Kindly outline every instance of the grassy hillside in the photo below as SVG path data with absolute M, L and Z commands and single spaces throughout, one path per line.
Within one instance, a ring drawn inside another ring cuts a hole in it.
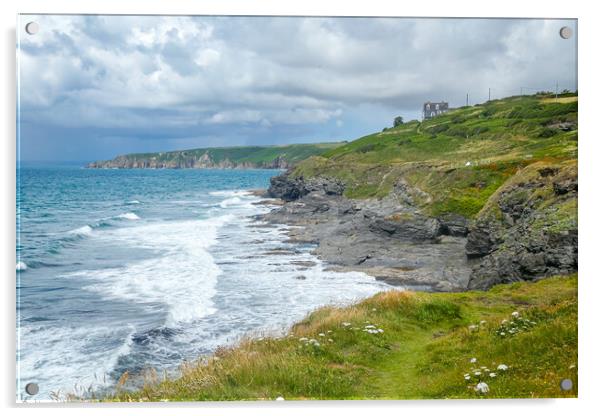
M 497 286 L 487 292 L 441 293 L 384 292 L 355 305 L 343 308 L 325 307 L 311 314 L 283 337 L 247 339 L 234 348 L 220 348 L 212 358 L 184 367 L 182 377 L 175 380 L 157 381 L 149 375 L 146 387 L 133 393 L 123 391 L 108 399 L 137 401 L 180 400 L 272 400 L 281 395 L 287 400 L 304 399 L 429 399 L 434 398 L 577 397 L 577 275 L 547 279 L 534 283 L 519 283 Z M 560 381 L 566 378 L 573 380 L 573 390 L 560 390 Z M 488 392 L 475 391 L 475 386 L 482 381 L 488 385 Z
M 484 104 L 456 109 L 430 120 L 420 122 L 414 121 L 367 136 L 308 159 L 297 165 L 292 175 L 308 177 L 322 175 L 340 179 L 347 185 L 346 196 L 353 198 L 382 197 L 389 194 L 395 184 L 402 180 L 429 195 L 421 203 L 426 214 L 435 215 L 452 212 L 471 218 L 476 216 L 491 195 L 505 182 L 522 168 L 533 163 L 555 164 L 577 159 L 577 95 L 565 94 L 557 99 L 548 95 L 520 96 L 491 101 Z
M 94 162 L 91 167 L 171 167 L 176 168 L 181 167 L 218 167 L 222 166 L 229 167 L 286 167 L 291 166 L 311 156 L 320 155 L 326 151 L 335 149 L 343 143 L 317 143 L 315 144 L 297 144 L 277 146 L 249 146 L 204 148 L 178 151 L 151 153 L 141 153 L 122 155 L 110 161 L 104 161 Z

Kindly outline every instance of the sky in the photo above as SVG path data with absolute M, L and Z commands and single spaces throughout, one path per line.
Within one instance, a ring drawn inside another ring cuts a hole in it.
M 490 87 L 492 99 L 540 90 L 577 89 L 576 35 L 566 41 L 558 35 L 563 25 L 577 30 L 574 20 L 364 18 L 121 16 L 93 16 L 21 15 L 18 27 L 18 112 L 20 161 L 88 161 L 112 158 L 119 154 L 222 146 L 279 144 L 352 140 L 391 125 L 394 117 L 400 115 L 406 120 L 419 119 L 424 101 L 448 101 L 451 107 L 465 105 L 468 92 L 470 105 L 487 101 Z M 32 20 L 39 24 L 39 32 L 30 36 L 23 29 Z

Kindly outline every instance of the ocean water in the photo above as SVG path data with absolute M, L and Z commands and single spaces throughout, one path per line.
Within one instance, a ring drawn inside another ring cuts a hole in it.
M 184 360 L 194 360 L 222 345 L 234 343 L 243 335 L 277 334 L 319 306 L 327 304 L 345 304 L 387 289 L 386 285 L 362 273 L 338 273 L 324 270 L 326 265 L 310 253 L 314 246 L 285 243 L 287 225 L 269 226 L 253 217 L 275 208 L 257 203 L 260 199 L 247 190 L 268 187 L 270 177 L 280 172 L 272 170 L 94 170 L 73 166 L 22 165 L 18 171 L 17 208 L 18 239 L 17 244 L 17 395 L 20 400 L 47 400 L 70 392 L 107 391 L 126 370 L 134 376 L 149 367 L 172 374 Z M 24 386 L 30 382 L 38 383 L 41 392 L 33 398 L 24 393 Z

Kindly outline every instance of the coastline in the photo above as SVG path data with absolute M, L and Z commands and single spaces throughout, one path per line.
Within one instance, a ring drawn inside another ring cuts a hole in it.
M 351 271 L 362 272 L 391 285 L 419 291 L 454 292 L 467 290 L 470 276 L 470 264 L 465 254 L 466 236 L 466 224 L 457 219 L 454 230 L 441 235 L 439 224 L 411 209 L 406 210 L 404 218 L 400 222 L 398 195 L 394 194 L 381 200 L 356 201 L 344 197 L 341 192 L 333 192 L 326 186 L 292 201 L 279 198 L 272 188 L 263 190 L 252 190 L 253 194 L 263 198 L 262 203 L 280 206 L 270 212 L 259 216 L 261 220 L 274 224 L 285 224 L 292 227 L 288 232 L 289 242 L 317 244 L 313 254 L 329 264 L 328 270 L 344 272 Z

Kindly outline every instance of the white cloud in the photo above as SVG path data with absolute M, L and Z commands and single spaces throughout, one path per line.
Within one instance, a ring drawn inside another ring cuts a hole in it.
M 332 121 L 339 127 L 348 126 L 344 115 L 363 105 L 387 107 L 392 115 L 414 111 L 426 99 L 445 99 L 460 105 L 468 90 L 475 100 L 484 100 L 490 87 L 496 97 L 517 93 L 521 87 L 552 88 L 557 80 L 563 88 L 574 88 L 576 81 L 575 42 L 559 39 L 559 25 L 575 25 L 569 21 L 433 19 L 290 18 L 110 16 L 38 16 L 41 30 L 37 36 L 23 36 L 20 53 L 21 99 L 24 119 L 53 125 L 104 128 L 128 126 L 132 128 L 143 127 L 202 126 L 235 124 L 256 125 L 260 129 L 305 124 L 321 124 Z

